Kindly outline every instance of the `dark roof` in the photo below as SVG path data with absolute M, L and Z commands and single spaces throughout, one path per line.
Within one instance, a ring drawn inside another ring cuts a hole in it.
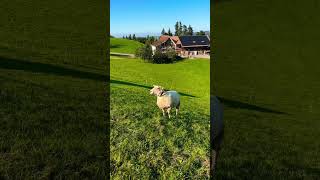
M 210 39 L 209 41 L 208 36 L 204 35 L 200 35 L 196 36 L 181 36 L 179 37 L 181 42 L 182 46 L 210 46 Z

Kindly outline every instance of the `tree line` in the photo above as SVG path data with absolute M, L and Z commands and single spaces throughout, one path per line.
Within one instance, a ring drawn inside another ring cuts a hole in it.
M 130 33 L 129 36 L 125 35 L 127 36 L 123 36 L 123 39 L 136 40 L 137 39 L 135 34 L 131 35 Z
M 181 21 L 177 21 L 175 25 L 175 30 L 174 35 L 177 36 L 181 36 L 194 35 L 194 30 L 193 29 L 191 25 L 187 26 L 181 23 Z M 170 29 L 169 27 L 168 31 L 165 31 L 164 27 L 161 32 L 161 35 L 166 35 L 173 36 L 173 34 Z M 201 30 L 201 31 L 195 33 L 197 35 L 205 35 L 205 32 Z
M 201 31 L 194 33 L 194 31 L 191 25 L 187 26 L 181 23 L 181 21 L 177 21 L 175 25 L 175 32 L 173 33 L 170 28 L 166 32 L 164 28 L 163 28 L 161 32 L 161 35 L 165 35 L 174 36 L 172 35 L 179 36 L 196 35 L 205 35 L 205 32 L 201 30 Z M 144 44 L 147 42 L 152 43 L 156 41 L 157 39 L 157 38 L 153 36 L 141 37 L 136 37 L 136 35 L 134 34 L 131 34 L 124 36 L 121 38 L 126 39 L 138 41 Z
M 157 40 L 157 38 L 153 36 L 149 36 L 149 35 L 146 37 L 136 37 L 136 36 L 134 33 L 133 35 L 129 34 L 127 37 L 127 35 L 122 37 L 124 39 L 134 40 L 140 42 L 144 44 L 148 41 L 148 42 L 152 43 Z

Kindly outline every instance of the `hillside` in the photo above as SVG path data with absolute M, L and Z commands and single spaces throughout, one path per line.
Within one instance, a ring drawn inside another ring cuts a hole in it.
M 243 1 L 218 1 L 213 11 L 214 23 L 214 34 L 216 41 L 214 48 L 216 62 L 214 66 L 214 76 L 212 80 L 215 92 L 221 99 L 225 106 L 225 138 L 218 165 L 217 179 L 277 179 L 281 177 L 288 179 L 317 179 L 320 175 L 320 160 L 319 151 L 320 123 L 319 119 L 320 111 L 320 92 L 318 50 L 320 23 L 318 14 L 319 4 L 315 1 L 282 1 L 272 0 L 266 1 L 247 0 Z
M 117 38 L 110 38 L 110 52 L 123 53 L 134 54 L 137 48 L 143 45 L 143 44 L 137 41 L 125 39 Z
M 202 179 L 207 178 L 209 167 L 209 144 L 210 134 L 209 107 L 210 81 L 209 77 L 210 67 L 209 65 L 210 61 L 206 59 L 202 59 L 187 60 L 173 64 L 157 64 L 145 63 L 141 60 L 137 59 L 128 59 L 117 57 L 111 57 L 110 63 L 111 77 L 111 166 L 112 171 L 111 175 L 113 179 L 122 179 L 129 176 L 135 179 L 183 179 L 187 177 Z M 162 113 L 156 105 L 156 97 L 148 94 L 153 85 L 160 85 L 167 89 L 176 90 L 181 94 L 181 107 L 179 116 L 176 118 L 173 110 L 171 119 L 162 118 Z
M 0 11 L 6 15 L 0 17 L 0 107 L 0 179 L 83 179 L 88 178 L 103 179 L 106 173 L 105 142 L 106 133 L 105 128 L 105 99 L 107 75 L 105 66 L 106 62 L 105 52 L 100 51 L 106 49 L 105 35 L 106 23 L 106 10 L 107 4 L 79 0 L 75 2 L 69 0 L 43 1 L 32 0 L 28 1 L 6 0 L 0 2 Z

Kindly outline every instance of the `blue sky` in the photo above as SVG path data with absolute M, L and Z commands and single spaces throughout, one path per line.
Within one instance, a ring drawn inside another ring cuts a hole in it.
M 139 35 L 146 34 L 157 34 L 161 32 L 162 28 L 168 29 L 169 27 L 173 33 L 174 31 L 174 25 L 176 21 L 180 21 L 188 26 L 189 24 L 193 27 L 194 31 L 205 30 L 210 30 L 210 0 L 110 0 L 110 29 L 111 35 L 120 36 L 126 34 L 135 33 Z

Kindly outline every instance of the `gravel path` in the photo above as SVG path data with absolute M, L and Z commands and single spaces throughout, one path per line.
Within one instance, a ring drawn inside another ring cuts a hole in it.
M 114 52 L 110 52 L 110 55 L 119 56 L 126 56 L 134 58 L 135 57 L 134 54 L 118 53 Z

